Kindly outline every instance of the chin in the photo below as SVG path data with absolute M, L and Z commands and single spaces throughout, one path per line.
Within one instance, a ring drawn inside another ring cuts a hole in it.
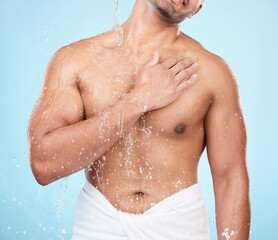
M 172 24 L 178 24 L 182 22 L 189 14 L 182 9 L 180 10 L 176 8 L 176 5 L 172 4 L 170 0 L 169 1 L 165 0 L 148 0 L 148 1 L 151 5 L 152 9 L 158 13 L 162 18 L 165 21 Z

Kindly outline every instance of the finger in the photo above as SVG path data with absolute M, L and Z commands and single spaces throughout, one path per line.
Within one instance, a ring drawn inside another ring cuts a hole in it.
M 175 75 L 179 73 L 181 71 L 189 67 L 193 64 L 196 64 L 197 58 L 195 57 L 187 57 L 187 58 L 181 61 L 180 61 L 175 65 L 171 68 L 170 69 L 171 72 Z
M 181 81 L 186 80 L 193 74 L 196 73 L 199 68 L 199 67 L 198 63 L 195 63 L 193 64 L 188 68 L 182 70 L 176 75 L 175 75 L 174 79 L 177 83 L 178 85 Z
M 163 62 L 161 63 L 164 67 L 169 69 L 170 68 L 171 68 L 176 65 L 179 61 L 185 60 L 187 58 L 191 58 L 184 54 L 181 55 L 179 55 L 171 57 L 167 59 Z M 191 56 L 192 63 L 197 62 L 197 59 L 194 55 L 192 58 Z
M 180 84 L 177 86 L 177 91 L 179 92 L 187 88 L 195 82 L 197 78 L 197 74 L 193 74 L 188 80 L 184 81 Z
M 178 55 L 180 56 L 174 56 L 167 59 L 163 62 L 161 63 L 164 67 L 168 69 L 172 67 L 180 61 L 184 59 L 187 56 L 183 55 Z

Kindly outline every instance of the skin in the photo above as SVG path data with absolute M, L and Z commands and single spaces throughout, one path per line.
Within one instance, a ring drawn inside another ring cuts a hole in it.
M 87 178 L 117 209 L 132 213 L 142 213 L 163 199 L 198 182 L 198 165 L 201 154 L 206 146 L 213 181 L 215 198 L 218 239 L 248 239 L 250 223 L 249 180 L 246 162 L 246 146 L 247 136 L 245 123 L 240 102 L 238 84 L 230 69 L 223 59 L 209 52 L 193 39 L 179 31 L 179 23 L 185 18 L 191 18 L 200 10 L 202 1 L 192 0 L 178 5 L 179 1 L 157 0 L 137 0 L 130 18 L 119 27 L 92 38 L 84 39 L 61 48 L 54 54 L 47 67 L 40 95 L 33 110 L 28 126 L 29 154 L 32 171 L 39 184 L 46 185 L 83 169 Z M 166 17 L 158 7 L 167 12 Z M 193 74 L 198 74 L 194 80 Z

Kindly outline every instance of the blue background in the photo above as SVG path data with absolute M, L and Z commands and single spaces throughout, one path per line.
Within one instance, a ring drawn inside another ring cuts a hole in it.
M 83 170 L 68 177 L 55 182 L 45 187 L 40 186 L 33 177 L 28 160 L 26 129 L 30 115 L 40 91 L 43 75 L 47 64 L 54 52 L 61 47 L 78 40 L 96 35 L 112 28 L 115 22 L 115 13 L 113 0 L 94 1 L 90 0 L 32 0 L 26 1 L 0 0 L 1 13 L 0 18 L 0 67 L 2 90 L 0 97 L 1 102 L 0 187 L 0 240 L 29 239 L 70 239 L 72 235 L 74 205 L 84 181 L 84 174 Z M 278 0 L 252 1 L 235 0 L 231 1 L 215 0 L 206 0 L 202 10 L 190 20 L 183 22 L 181 30 L 202 43 L 210 51 L 224 58 L 229 64 L 237 77 L 240 87 L 241 101 L 247 125 L 248 135 L 248 144 L 247 161 L 250 178 L 250 191 L 252 216 L 250 240 L 274 240 L 278 237 L 277 178 L 278 161 L 276 149 L 278 149 L 277 130 L 278 115 L 277 72 L 278 67 L 277 54 L 278 30 L 277 22 Z M 217 239 L 214 209 L 214 199 L 211 176 L 205 150 L 200 160 L 199 177 L 208 210 L 211 239 Z M 135 0 L 119 0 L 119 10 L 122 23 L 129 17 Z

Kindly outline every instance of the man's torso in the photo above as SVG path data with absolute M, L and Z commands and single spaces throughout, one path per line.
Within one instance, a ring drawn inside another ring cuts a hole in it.
M 206 62 L 206 51 L 193 40 L 183 34 L 178 41 L 169 49 L 157 49 L 160 56 L 160 62 L 171 56 L 185 53 L 191 56 L 195 55 L 199 60 L 200 69 L 198 73 L 198 80 L 191 86 L 183 91 L 180 96 L 167 106 L 144 114 L 116 143 L 91 165 L 84 170 L 88 179 L 117 209 L 127 212 L 136 213 L 142 213 L 148 209 L 154 204 L 186 187 L 190 186 L 198 181 L 197 175 L 199 159 L 205 147 L 205 133 L 204 122 L 212 100 L 211 84 L 206 81 L 205 72 L 202 68 Z M 91 39 L 82 40 L 82 48 L 83 54 L 78 80 L 78 84 L 84 104 L 86 118 L 92 117 L 114 103 L 124 94 L 132 90 L 135 72 L 148 60 L 149 54 L 134 55 L 132 51 L 124 46 L 117 46 L 113 40 L 113 33 L 107 33 Z M 103 116 L 103 128 L 109 128 L 108 116 Z M 121 117 L 120 113 L 118 120 L 120 125 Z

